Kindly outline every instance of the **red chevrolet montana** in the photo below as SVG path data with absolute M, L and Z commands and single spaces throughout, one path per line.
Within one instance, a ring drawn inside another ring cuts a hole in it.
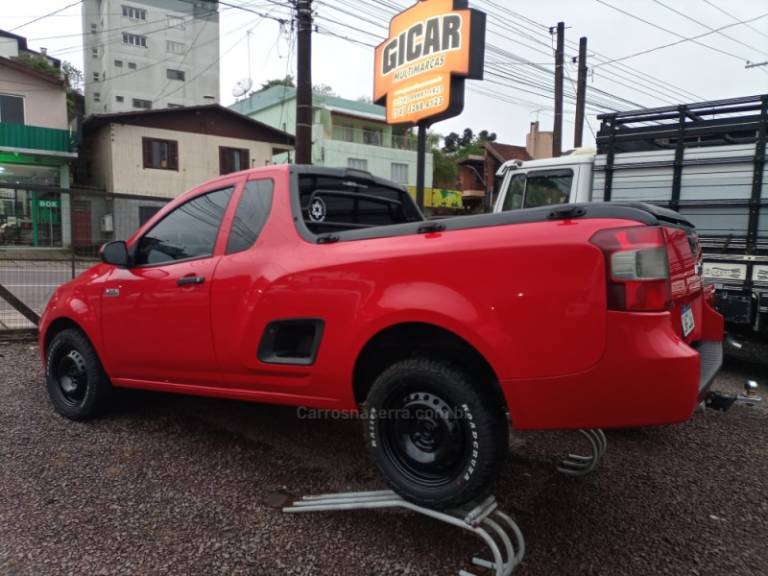
M 56 411 L 73 420 L 87 419 L 106 407 L 114 386 L 271 403 L 364 412 L 364 434 L 375 461 L 392 488 L 413 501 L 435 507 L 455 506 L 488 492 L 507 451 L 508 425 L 520 430 L 629 427 L 680 422 L 689 418 L 721 365 L 723 324 L 701 282 L 699 242 L 691 225 L 674 212 L 646 205 L 601 204 L 550 206 L 528 210 L 426 221 L 404 188 L 361 171 L 300 166 L 273 166 L 225 176 L 200 186 L 169 203 L 126 242 L 112 242 L 102 247 L 102 262 L 58 289 L 41 317 L 40 342 L 49 394 Z

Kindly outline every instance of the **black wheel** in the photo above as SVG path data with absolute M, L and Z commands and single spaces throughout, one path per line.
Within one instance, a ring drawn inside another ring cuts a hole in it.
M 435 508 L 454 507 L 488 495 L 508 450 L 508 426 L 504 409 L 489 393 L 484 393 L 471 377 L 453 365 L 416 357 L 396 363 L 382 373 L 373 384 L 367 399 L 368 417 L 366 424 L 366 439 L 374 460 L 391 487 L 403 497 L 418 504 Z
M 67 329 L 55 335 L 49 346 L 46 364 L 46 381 L 49 397 L 56 411 L 69 419 L 79 421 L 88 419 L 98 414 L 107 406 L 112 390 L 111 384 L 92 345 L 84 334 L 74 329 Z

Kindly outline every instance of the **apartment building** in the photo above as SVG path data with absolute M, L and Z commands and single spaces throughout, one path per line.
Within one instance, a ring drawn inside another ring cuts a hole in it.
M 219 20 L 218 3 L 213 0 L 85 0 L 82 5 L 84 40 L 85 106 L 86 115 L 212 104 L 219 102 Z

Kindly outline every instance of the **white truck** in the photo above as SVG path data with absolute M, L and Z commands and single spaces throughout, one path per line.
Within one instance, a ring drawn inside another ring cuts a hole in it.
M 497 175 L 501 182 L 494 212 L 577 202 L 632 201 L 649 203 L 672 208 L 694 223 L 700 236 L 704 259 L 703 277 L 716 286 L 718 307 L 732 327 L 739 326 L 768 333 L 768 173 L 765 169 L 766 155 L 766 127 L 768 123 L 768 95 L 598 115 L 602 123 L 596 138 L 597 149 L 579 149 L 563 157 L 529 161 L 511 161 L 504 164 Z

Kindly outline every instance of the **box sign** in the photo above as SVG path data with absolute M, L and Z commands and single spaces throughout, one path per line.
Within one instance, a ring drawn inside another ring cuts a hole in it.
M 375 51 L 374 102 L 387 106 L 387 123 L 412 125 L 427 120 L 434 122 L 460 114 L 464 105 L 464 79 L 483 79 L 485 40 L 485 14 L 468 8 L 466 0 L 422 0 L 398 15 L 391 20 L 389 36 Z

